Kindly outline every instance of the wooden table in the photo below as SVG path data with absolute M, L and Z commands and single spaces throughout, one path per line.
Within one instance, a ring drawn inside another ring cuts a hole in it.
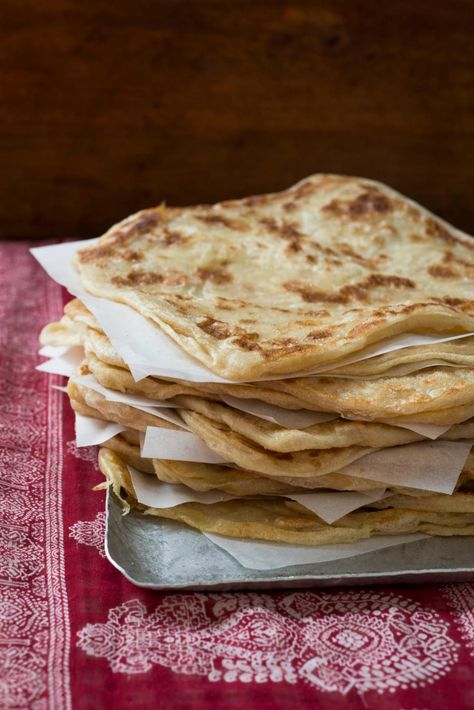
M 205 202 L 283 188 L 307 174 L 324 170 L 379 178 L 413 197 L 467 231 L 474 231 L 474 124 L 472 118 L 474 83 L 473 5 L 471 1 L 395 0 L 384 3 L 356 0 L 152 0 L 79 2 L 75 0 L 4 0 L 0 28 L 0 233 L 3 238 L 79 238 L 95 235 L 133 210 L 165 200 L 170 204 Z

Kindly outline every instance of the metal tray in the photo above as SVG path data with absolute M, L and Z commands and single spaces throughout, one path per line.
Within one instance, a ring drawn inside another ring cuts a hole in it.
M 144 516 L 133 512 L 123 517 L 121 507 L 112 493 L 107 494 L 106 550 L 107 558 L 132 584 L 159 590 L 223 590 L 305 587 L 322 587 L 347 585 L 409 583 L 454 582 L 474 580 L 473 537 L 431 538 L 342 560 L 308 565 L 300 565 L 274 570 L 257 571 L 242 567 L 236 560 L 197 531 L 173 522 Z

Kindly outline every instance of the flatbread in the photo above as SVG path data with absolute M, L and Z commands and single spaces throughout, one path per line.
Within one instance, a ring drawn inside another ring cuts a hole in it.
M 216 399 L 228 395 L 244 399 L 257 399 L 289 409 L 309 409 L 315 411 L 336 412 L 349 419 L 374 421 L 405 424 L 416 423 L 427 423 L 443 425 L 457 424 L 474 416 L 474 367 L 433 367 L 397 377 L 382 377 L 376 380 L 343 379 L 326 376 L 270 381 L 251 385 L 239 384 L 191 383 L 166 380 L 154 377 L 148 377 L 136 383 L 125 365 L 116 353 L 105 336 L 94 329 L 87 329 L 84 341 L 88 366 L 101 384 L 112 389 L 143 394 L 151 399 L 168 399 L 183 394 L 195 394 L 208 399 Z
M 144 473 L 154 474 L 153 460 L 141 457 L 139 446 L 131 441 L 127 440 L 126 433 L 122 433 L 113 437 L 102 444 L 104 451 L 107 450 L 118 455 L 123 462 Z
M 335 472 L 307 479 L 280 476 L 275 478 L 253 471 L 221 465 L 157 459 L 149 459 L 141 457 L 138 435 L 134 430 L 127 430 L 105 442 L 103 446 L 119 453 L 125 462 L 140 471 L 148 473 L 155 473 L 159 480 L 169 483 L 182 484 L 196 491 L 220 490 L 229 494 L 242 496 L 249 495 L 264 495 L 307 490 L 328 489 L 339 491 L 363 491 L 388 485 L 384 482 L 370 480 Z M 467 492 L 474 490 L 474 452 L 471 452 L 456 485 L 456 491 L 461 490 Z M 391 484 L 390 489 L 395 492 L 418 497 L 424 495 L 431 495 L 431 492 Z
M 404 428 L 373 422 L 358 422 L 341 419 L 314 424 L 303 429 L 290 429 L 267 421 L 224 404 L 197 397 L 179 396 L 172 401 L 181 408 L 175 410 L 177 414 L 186 411 L 195 412 L 206 417 L 214 427 L 218 436 L 225 438 L 226 431 L 230 430 L 248 442 L 249 446 L 256 445 L 270 452 L 281 453 L 289 453 L 311 449 L 327 449 L 354 446 L 373 448 L 385 448 L 427 439 L 423 436 Z M 81 406 L 88 405 L 91 416 L 125 425 L 144 432 L 147 426 L 152 426 L 179 429 L 173 424 L 168 422 L 157 415 L 148 414 L 125 404 L 109 401 L 102 395 L 75 380 L 69 380 L 68 393 L 73 407 L 77 412 Z M 452 427 L 439 438 L 454 441 L 462 439 L 474 439 L 474 418 L 467 422 Z M 194 419 L 189 417 L 188 426 L 199 435 L 198 428 L 194 429 Z
M 474 531 L 474 513 L 453 513 L 397 508 L 382 510 L 363 510 L 349 514 L 330 525 L 303 506 L 294 501 L 270 498 L 256 500 L 238 499 L 213 504 L 187 503 L 166 509 L 150 508 L 137 503 L 135 493 L 127 468 L 119 456 L 106 449 L 101 449 L 99 456 L 99 467 L 126 508 L 136 507 L 145 514 L 175 520 L 202 531 L 245 539 L 253 539 L 310 546 L 354 542 L 378 535 L 393 535 L 414 532 L 424 532 L 431 535 L 472 535 Z
M 183 395 L 196 395 L 208 399 L 217 400 L 222 396 L 228 395 L 244 399 L 255 399 L 288 409 L 304 409 L 319 411 L 335 412 L 355 421 L 366 420 L 398 424 L 422 423 L 440 425 L 455 425 L 474 417 L 474 371 L 466 368 L 434 368 L 401 377 L 366 381 L 323 378 L 313 378 L 307 382 L 302 380 L 271 381 L 262 385 L 227 385 L 195 383 L 190 384 L 148 377 L 136 382 L 127 369 L 109 365 L 88 352 L 86 360 L 89 370 L 103 386 L 120 391 L 147 396 L 151 399 L 167 400 Z M 437 409 L 438 404 L 455 403 L 460 403 Z M 417 410 L 418 403 L 421 411 Z
M 376 486 L 385 487 L 385 484 L 337 473 L 315 476 L 312 480 L 280 476 L 276 479 L 251 471 L 222 465 L 168 460 L 150 459 L 141 457 L 138 438 L 133 430 L 128 430 L 109 439 L 102 446 L 118 453 L 125 462 L 143 473 L 155 473 L 159 480 L 170 483 L 179 483 L 198 491 L 220 490 L 233 495 L 262 495 L 324 488 L 345 491 L 358 491 L 371 490 Z M 410 489 L 399 487 L 393 489 L 401 492 L 410 492 Z
M 382 509 L 396 509 L 400 508 L 405 509 L 452 513 L 474 513 L 474 491 L 467 492 L 457 492 L 451 495 L 441 494 L 435 494 L 419 497 L 404 495 L 395 495 L 379 501 L 370 504 L 371 508 Z
M 67 390 L 72 408 L 80 414 L 107 421 L 111 421 L 139 431 L 146 431 L 147 426 L 153 426 L 177 430 L 181 428 L 160 417 L 121 403 L 107 401 L 103 395 L 70 379 L 68 383 Z
M 473 242 L 465 235 L 387 186 L 366 179 L 317 174 L 280 193 L 206 206 L 179 209 L 162 207 L 141 211 L 111 228 L 99 241 L 80 251 L 76 257 L 82 283 L 90 293 L 129 305 L 165 331 L 185 350 L 217 374 L 235 381 L 298 371 L 340 359 L 386 337 L 410 331 L 463 332 L 474 331 L 473 272 Z
M 430 421 L 431 413 L 449 409 L 472 407 L 474 403 L 474 368 L 435 367 L 398 377 L 386 377 L 375 380 L 357 380 L 333 378 L 299 378 L 269 382 L 265 385 L 272 390 L 287 392 L 300 401 L 304 407 L 305 402 L 317 411 L 335 411 L 352 419 L 382 420 L 414 415 L 424 421 L 423 416 L 427 417 L 426 421 Z
M 407 429 L 380 423 L 337 419 L 312 425 L 303 429 L 291 429 L 283 427 L 221 403 L 204 399 L 200 397 L 180 396 L 174 400 L 186 410 L 190 410 L 202 415 L 214 423 L 219 432 L 231 431 L 267 450 L 282 453 L 293 452 L 308 449 L 324 449 L 357 446 L 377 448 L 385 448 L 425 440 L 423 436 Z M 467 422 L 453 427 L 439 438 L 454 441 L 462 439 L 474 439 L 474 418 Z M 193 429 L 192 416 L 187 423 Z
M 41 345 L 58 346 L 79 346 L 84 344 L 84 335 L 81 329 L 76 327 L 76 324 L 65 315 L 60 321 L 47 324 L 41 331 L 39 339 Z
M 434 365 L 447 365 L 455 367 L 474 367 L 474 337 L 427 345 L 404 348 L 342 366 L 327 371 L 320 377 L 328 377 L 332 376 L 374 378 L 399 375 L 401 367 L 413 371 Z M 42 344 L 51 345 L 83 344 L 88 351 L 93 353 L 104 362 L 115 366 L 127 368 L 126 364 L 118 354 L 90 311 L 76 298 L 65 305 L 65 314 L 59 322 L 47 325 L 43 330 L 40 337 Z
M 458 367 L 474 367 L 474 337 L 469 337 L 461 339 L 420 346 L 413 346 L 399 349 L 343 366 L 333 368 L 322 376 L 354 377 L 363 378 L 373 378 L 395 376 L 399 374 L 408 374 L 409 369 L 415 371 L 436 365 Z

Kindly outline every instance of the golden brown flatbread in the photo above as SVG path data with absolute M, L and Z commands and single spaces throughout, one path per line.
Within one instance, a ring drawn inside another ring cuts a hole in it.
M 474 330 L 473 272 L 474 243 L 465 235 L 385 185 L 365 179 L 330 175 L 315 175 L 280 193 L 190 208 L 153 208 L 138 213 L 113 226 L 100 240 L 78 252 L 77 263 L 83 285 L 90 293 L 129 305 L 170 335 L 181 347 L 219 375 L 236 381 L 278 374 L 282 375 L 336 361 L 384 338 L 407 332 L 469 332 Z

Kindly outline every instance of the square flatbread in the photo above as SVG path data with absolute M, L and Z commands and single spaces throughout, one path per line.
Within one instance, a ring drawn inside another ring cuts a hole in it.
M 182 208 L 153 208 L 138 213 L 113 226 L 99 241 L 77 253 L 77 264 L 83 284 L 89 292 L 131 306 L 171 336 L 185 350 L 221 377 L 244 381 L 276 374 L 282 375 L 333 362 L 382 339 L 404 332 L 432 332 L 449 333 L 474 331 L 474 241 L 385 185 L 364 179 L 329 175 L 314 175 L 283 192 L 205 206 Z

